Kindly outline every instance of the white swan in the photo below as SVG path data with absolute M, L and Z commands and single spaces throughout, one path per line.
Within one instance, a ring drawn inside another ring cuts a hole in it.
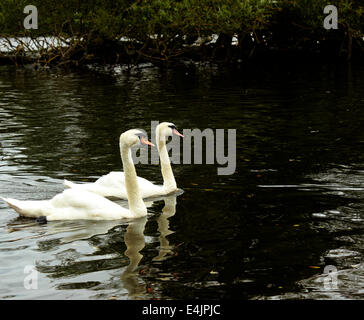
M 130 149 L 134 144 L 140 143 L 152 145 L 144 136 L 140 130 L 132 129 L 121 134 L 120 139 L 120 151 L 125 173 L 125 188 L 129 205 L 129 209 L 124 208 L 109 200 L 99 195 L 84 190 L 72 189 L 68 189 L 57 195 L 50 200 L 30 201 L 24 201 L 8 198 L 2 198 L 6 203 L 22 216 L 37 218 L 42 216 L 46 217 L 46 221 L 61 220 L 74 220 L 78 219 L 99 220 L 110 220 L 128 218 L 139 218 L 147 215 L 147 210 L 141 196 L 137 181 L 137 177 Z
M 163 178 L 163 185 L 156 185 L 145 179 L 137 176 L 137 179 L 142 198 L 156 197 L 170 194 L 178 190 L 171 166 L 170 160 L 166 146 L 166 137 L 172 136 L 174 134 L 183 137 L 183 135 L 178 132 L 175 125 L 173 123 L 163 122 L 156 127 L 156 141 L 160 159 L 162 176 Z M 110 173 L 101 177 L 93 183 L 78 184 L 65 180 L 64 181 L 65 186 L 74 189 L 85 190 L 107 197 L 126 199 L 127 197 L 125 186 L 125 177 L 124 172 L 110 172 Z

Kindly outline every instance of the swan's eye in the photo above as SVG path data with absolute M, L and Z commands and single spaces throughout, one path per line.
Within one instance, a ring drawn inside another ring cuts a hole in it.
M 142 138 L 147 138 L 146 135 L 145 135 L 141 133 L 135 135 L 139 138 L 140 141 Z
M 168 127 L 172 129 L 172 130 L 177 128 L 176 127 L 175 125 L 169 125 Z
M 153 146 L 155 145 L 149 141 L 148 140 L 146 135 L 142 134 L 138 134 L 137 137 L 139 138 L 139 142 L 142 144 Z

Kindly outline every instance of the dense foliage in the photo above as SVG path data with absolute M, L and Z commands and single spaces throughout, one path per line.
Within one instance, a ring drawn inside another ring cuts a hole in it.
M 232 60 L 249 58 L 261 52 L 276 50 L 305 50 L 311 52 L 329 52 L 334 56 L 343 56 L 350 58 L 353 52 L 363 51 L 364 0 L 211 0 L 91 0 L 87 1 L 75 0 L 32 0 L 31 4 L 38 8 L 38 30 L 25 30 L 23 23 L 25 16 L 23 9 L 29 2 L 25 0 L 1 0 L 0 5 L 0 37 L 27 36 L 53 35 L 67 40 L 70 50 L 64 50 L 57 56 L 63 60 L 67 59 L 80 61 L 95 58 L 110 62 L 135 62 L 146 59 L 155 61 L 170 60 L 183 55 L 191 55 L 200 59 Z M 327 30 L 322 26 L 325 18 L 324 7 L 329 4 L 334 5 L 338 8 L 338 30 Z M 215 34 L 218 41 L 211 42 Z M 231 44 L 235 37 L 236 43 Z

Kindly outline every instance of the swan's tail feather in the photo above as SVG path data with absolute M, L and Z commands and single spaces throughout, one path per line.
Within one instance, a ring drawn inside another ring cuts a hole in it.
M 33 218 L 35 218 L 46 215 L 48 215 L 47 214 L 42 213 L 47 211 L 41 209 L 47 206 L 47 205 L 46 201 L 42 200 L 36 201 L 23 201 L 15 199 L 9 198 L 1 198 L 4 202 L 8 204 L 8 206 L 12 208 L 21 216 Z
M 67 187 L 70 188 L 76 188 L 77 186 L 78 185 L 74 183 L 65 179 L 64 180 L 63 184 Z
M 79 183 L 74 183 L 65 179 L 64 180 L 63 184 L 68 188 L 79 190 L 94 192 L 93 184 L 89 183 L 83 183 L 77 184 Z
M 21 207 L 21 201 L 15 199 L 9 198 L 1 198 L 2 200 L 8 204 L 8 206 L 12 208 L 21 215 L 25 215 L 24 212 L 24 211 Z

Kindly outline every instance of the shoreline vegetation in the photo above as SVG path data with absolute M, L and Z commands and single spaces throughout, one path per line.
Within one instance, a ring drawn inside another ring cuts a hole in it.
M 303 60 L 344 61 L 360 59 L 364 57 L 364 1 L 344 0 L 224 0 L 148 0 L 118 0 L 110 1 L 92 0 L 88 1 L 68 0 L 55 2 L 51 0 L 33 0 L 32 4 L 37 8 L 38 22 L 38 29 L 25 29 L 23 23 L 27 14 L 23 13 L 24 7 L 28 5 L 27 1 L 2 0 L 0 4 L 0 64 L 33 64 L 37 67 L 56 65 L 79 66 L 92 63 L 134 65 L 146 62 L 151 62 L 158 65 L 188 59 L 199 62 L 231 63 L 292 60 L 298 63 Z M 326 5 L 333 5 L 337 7 L 338 23 L 337 29 L 324 29 L 324 21 L 328 14 L 323 13 Z

